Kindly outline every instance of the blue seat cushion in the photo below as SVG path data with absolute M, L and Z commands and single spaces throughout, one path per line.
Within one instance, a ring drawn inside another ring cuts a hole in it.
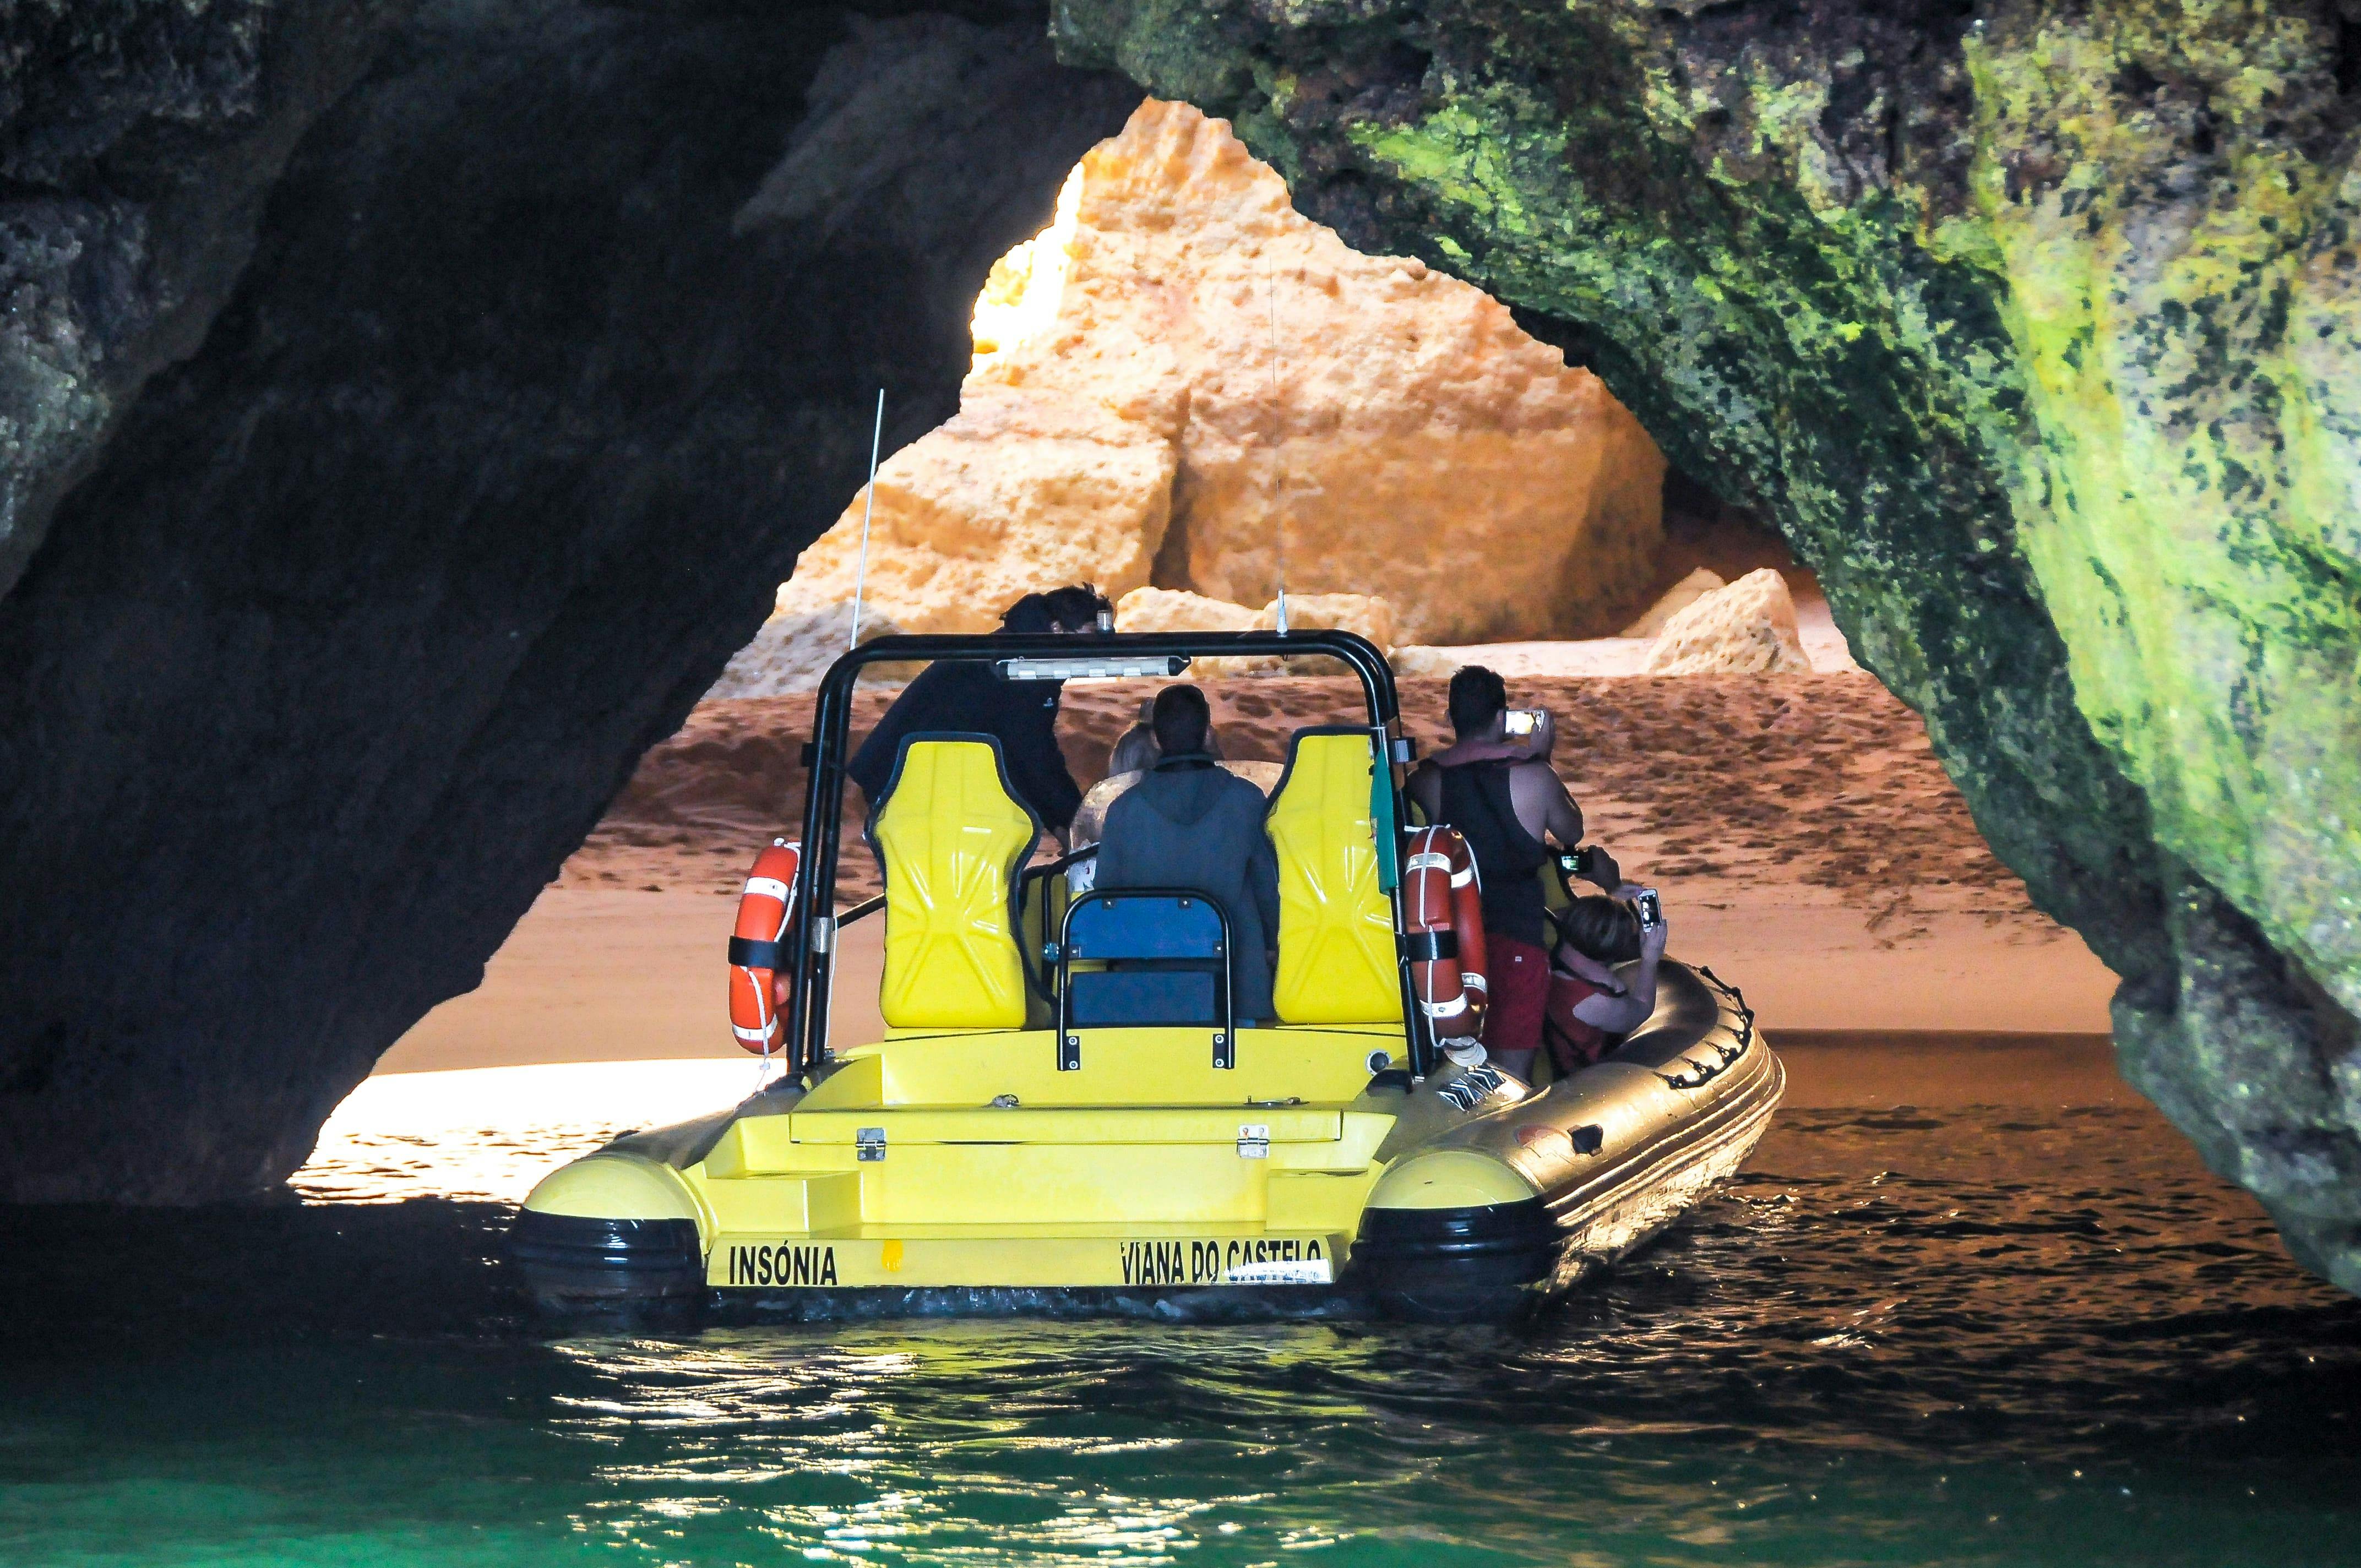
M 1204 970 L 1129 969 L 1104 971 L 1078 971 L 1069 973 L 1068 1020 L 1080 1027 L 1221 1025 L 1217 975 Z

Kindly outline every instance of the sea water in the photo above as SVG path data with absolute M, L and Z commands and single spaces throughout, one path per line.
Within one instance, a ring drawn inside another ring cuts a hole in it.
M 734 1099 L 745 1069 L 666 1064 L 379 1080 L 346 1106 L 285 1203 L 197 1213 L 16 1212 L 0 1236 L 0 1563 L 16 1564 L 1066 1563 L 1301 1564 L 2361 1564 L 2361 1305 L 2297 1270 L 2250 1200 L 2210 1177 L 2155 1114 L 2137 1107 L 1785 1111 L 1743 1175 L 1649 1252 L 1533 1324 L 1442 1331 L 1350 1321 L 1197 1324 L 1004 1318 L 639 1333 L 563 1332 L 533 1321 L 496 1259 L 511 1203 L 543 1170 L 618 1129 Z

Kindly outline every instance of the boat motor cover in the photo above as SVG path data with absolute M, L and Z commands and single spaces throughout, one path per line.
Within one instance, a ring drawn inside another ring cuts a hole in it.
M 1301 1025 L 1400 1022 L 1402 1012 L 1392 904 L 1383 883 L 1372 800 L 1376 754 L 1367 729 L 1325 727 L 1301 730 L 1291 740 L 1287 769 L 1273 796 L 1265 824 L 1277 855 L 1280 912 L 1273 1003 L 1282 1022 Z
M 1041 835 L 1039 823 L 1011 790 L 997 740 L 988 735 L 928 734 L 906 737 L 887 788 L 869 821 L 868 837 L 884 872 L 886 927 L 880 1010 L 886 1025 L 898 1028 L 1024 1028 L 1027 1023 L 1027 983 L 1015 907 L 1017 877 Z

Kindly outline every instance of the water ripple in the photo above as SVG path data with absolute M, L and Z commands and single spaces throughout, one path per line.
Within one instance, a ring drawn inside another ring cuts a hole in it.
M 426 1132 L 379 1104 L 348 1109 L 297 1185 L 312 1201 L 271 1210 L 173 1216 L 16 1216 L 0 1249 L 12 1320 L 0 1358 L 0 1559 L 11 1563 L 987 1563 L 1716 1564 L 2361 1564 L 2361 1308 L 2292 1267 L 2255 1204 L 2209 1176 L 2145 1110 L 1785 1113 L 1746 1172 L 1661 1245 L 1536 1324 L 1451 1332 L 1347 1321 L 926 1321 L 718 1328 L 676 1335 L 545 1332 L 523 1317 L 492 1260 L 510 1203 L 539 1171 L 613 1130 L 597 1093 L 567 1106 L 526 1080 L 535 1116 L 402 1091 L 443 1118 Z

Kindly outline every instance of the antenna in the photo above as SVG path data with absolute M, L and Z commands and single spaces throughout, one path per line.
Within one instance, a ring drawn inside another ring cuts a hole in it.
M 1274 270 L 1267 255 L 1265 258 L 1267 293 L 1270 327 L 1270 359 L 1267 371 L 1267 389 L 1273 410 L 1275 434 L 1273 448 L 1274 503 L 1278 589 L 1276 603 L 1276 630 L 1284 637 L 1288 630 L 1284 469 L 1282 460 L 1284 411 L 1279 403 L 1277 376 L 1280 349 Z
M 848 652 L 857 648 L 863 592 L 865 587 L 865 568 L 869 544 L 871 519 L 873 512 L 874 487 L 878 465 L 885 393 L 882 386 L 878 392 L 868 482 L 864 491 L 864 509 Z

